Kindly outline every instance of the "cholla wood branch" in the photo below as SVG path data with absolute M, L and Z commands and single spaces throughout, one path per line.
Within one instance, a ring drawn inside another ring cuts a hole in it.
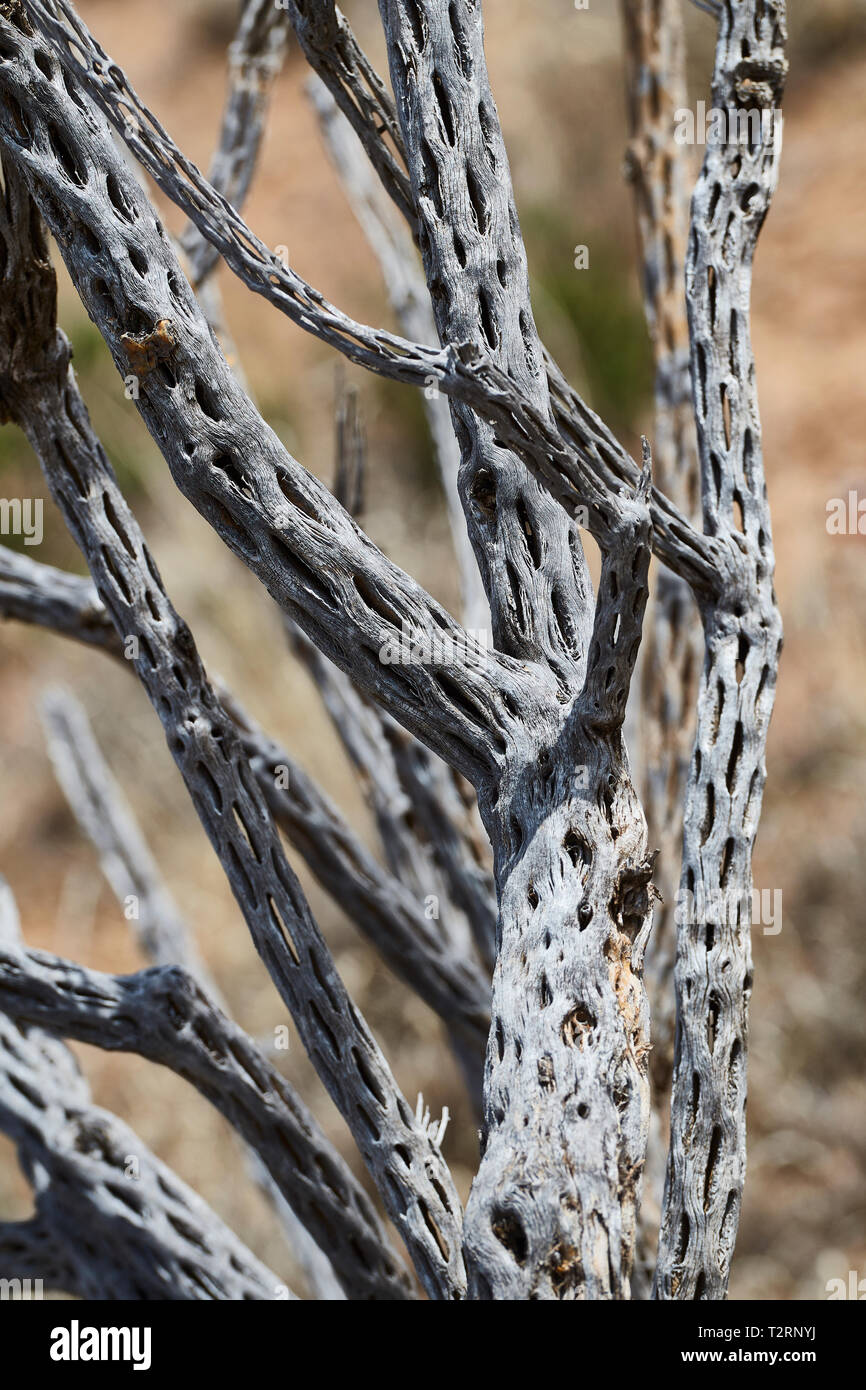
M 389 1247 L 369 1199 L 299 1099 L 243 1032 L 212 1004 L 190 976 L 179 967 L 155 967 L 127 977 L 107 976 L 42 953 L 4 947 L 0 960 L 0 998 L 4 1014 L 59 1035 L 107 1049 L 134 1052 L 178 1073 L 208 1099 L 260 1156 L 279 1189 L 328 1253 L 350 1297 L 400 1299 L 410 1296 L 409 1281 Z
M 100 854 L 103 870 L 122 906 L 137 908 L 130 921 L 144 957 L 153 964 L 185 967 L 225 1013 L 225 1007 L 198 956 L 189 929 L 163 881 L 134 816 L 103 757 L 82 707 L 67 690 L 53 689 L 42 695 L 41 716 L 52 761 L 72 812 Z M 254 1180 L 277 1214 L 293 1256 L 303 1270 L 306 1282 L 318 1298 L 345 1298 L 330 1261 L 324 1256 L 253 1148 L 247 1148 L 246 1159 Z M 317 1232 L 329 1236 L 328 1227 Z
M 655 366 L 653 469 L 657 485 L 693 522 L 698 515 L 700 486 L 691 380 L 684 276 L 690 184 L 689 148 L 675 141 L 676 113 L 686 108 L 685 45 L 680 0 L 623 0 L 630 134 L 626 168 L 634 190 L 643 270 L 643 295 Z M 667 1109 L 673 1057 L 674 1003 L 671 985 L 676 946 L 675 906 L 680 873 L 684 794 L 694 729 L 694 708 L 702 656 L 702 637 L 698 615 L 686 583 L 661 566 L 648 616 L 640 667 L 640 725 L 644 798 L 650 842 L 660 850 L 655 879 L 659 892 L 647 956 L 647 974 L 653 1013 L 652 1073 L 658 1102 Z
M 36 1215 L 28 1221 L 0 1224 L 0 1253 L 13 1264 L 17 1277 L 40 1277 L 50 1289 L 96 1299 L 269 1299 L 295 1297 L 258 1261 L 195 1193 L 179 1180 L 118 1118 L 92 1104 L 89 1088 L 71 1052 L 55 1036 L 3 1009 L 0 1013 L 0 1129 L 15 1142 L 21 1167 L 34 1188 Z M 0 954 L 5 962 L 26 962 L 14 902 L 7 884 L 0 879 Z M 21 965 L 8 964 L 8 976 L 21 975 Z
M 386 1203 L 409 1243 L 428 1289 L 448 1295 L 461 1289 L 460 1206 L 446 1167 L 428 1135 L 421 1134 L 358 1010 L 348 997 L 285 856 L 271 814 L 251 774 L 237 733 L 204 674 L 190 631 L 172 609 L 142 535 L 119 490 L 106 456 L 92 431 L 70 367 L 68 343 L 54 325 L 55 283 L 23 188 L 7 170 L 6 263 L 6 334 L 14 340 L 15 313 L 29 319 L 32 331 L 25 354 L 14 360 L 14 348 L 5 349 L 14 366 L 3 403 L 29 436 L 56 501 L 85 554 L 100 595 L 124 640 L 133 640 L 134 664 L 164 727 L 170 749 L 224 869 L 254 941 L 322 1076 L 372 1169 L 381 1173 Z
M 239 209 L 244 202 L 252 180 L 264 131 L 270 90 L 281 66 L 287 39 L 287 28 L 279 22 L 272 0 L 254 0 L 244 5 L 237 35 L 229 50 L 229 87 L 218 146 L 210 167 L 210 182 L 230 202 Z M 219 261 L 219 255 L 210 244 L 204 241 L 194 227 L 189 227 L 180 241 L 189 261 L 190 282 L 198 289 Z
M 515 450 L 572 515 L 578 511 L 600 543 L 617 527 L 619 493 L 623 485 L 636 487 L 640 471 L 607 427 L 585 405 L 546 358 L 555 425 L 521 392 L 478 342 L 436 350 L 357 323 L 330 304 L 265 246 L 174 144 L 154 115 L 142 104 L 117 64 L 107 56 L 64 0 L 29 0 L 27 11 L 58 42 L 57 57 L 79 77 L 146 170 L 219 250 L 227 265 L 255 292 L 265 296 L 299 325 L 367 369 L 414 386 L 436 382 L 446 393 L 476 410 L 495 425 L 505 445 Z M 693 528 L 668 499 L 652 493 L 653 546 L 668 565 L 702 590 L 715 591 L 729 555 Z M 27 71 L 8 70 L 16 101 L 38 118 L 36 94 L 62 109 L 62 119 L 78 124 L 79 109 L 49 82 L 47 91 L 41 92 L 44 76 L 35 61 L 28 63 L 26 42 L 17 53 Z M 85 146 L 93 148 L 93 120 L 78 132 Z M 105 142 L 99 153 L 114 166 L 121 162 Z M 55 201 L 51 209 L 63 221 L 64 211 Z M 61 187 L 69 181 L 60 163 Z M 79 288 L 85 303 L 91 304 L 83 284 Z M 28 152 L 16 142 L 26 165 Z M 127 354 L 114 354 L 120 367 Z M 137 201 L 123 194 L 132 208 Z
M 244 8 L 218 155 L 209 182 L 179 149 L 65 0 L 8 0 L 0 5 L 0 139 L 6 159 L 0 406 L 27 434 L 96 586 L 17 558 L 0 561 L 0 611 L 126 656 L 142 682 L 255 943 L 325 1085 L 344 1117 L 428 1294 L 446 1299 L 629 1299 L 647 1143 L 651 1033 L 642 967 L 652 924 L 654 852 L 622 734 L 648 596 L 650 552 L 667 568 L 646 680 L 659 692 L 659 639 L 677 626 L 677 694 L 689 685 L 677 605 L 688 585 L 702 615 L 705 645 L 695 744 L 685 794 L 681 892 L 697 905 L 678 928 L 672 1134 L 654 1290 L 657 1298 L 724 1298 L 743 1184 L 750 870 L 780 638 L 748 319 L 752 252 L 776 180 L 779 140 L 741 136 L 708 151 L 683 242 L 683 163 L 667 168 L 665 119 L 682 74 L 674 5 L 626 0 L 637 187 L 648 315 L 657 353 L 656 444 L 636 462 L 569 384 L 538 337 L 506 149 L 486 70 L 481 0 L 379 0 L 393 98 L 331 0 L 290 0 L 287 19 L 419 248 L 429 308 L 409 246 L 386 220 L 333 108 L 320 103 L 329 144 L 383 266 L 400 266 L 403 337 L 357 322 L 330 303 L 259 239 L 237 211 L 251 180 L 286 18 L 255 0 Z M 232 375 L 155 210 L 114 144 L 112 130 L 189 221 L 185 242 L 191 278 L 203 284 L 220 258 L 252 291 L 357 365 L 448 399 L 458 451 L 443 470 L 466 581 L 469 540 L 490 610 L 494 649 L 465 629 L 363 534 L 346 486 L 337 499 L 288 453 Z M 385 847 L 387 872 L 359 851 L 337 812 L 232 698 L 209 680 L 92 430 L 54 320 L 54 284 L 31 198 L 57 242 L 73 281 L 182 493 L 277 601 L 366 785 Z M 446 1020 L 471 1086 L 489 1011 L 480 1160 L 465 1214 L 422 1107 L 414 1117 L 340 978 L 281 849 L 279 825 L 403 977 Z M 23 1020 L 108 1047 L 130 1047 L 185 1072 L 230 1119 L 281 1183 L 254 1131 L 255 1096 L 231 1065 L 220 1084 L 183 1030 L 174 1030 L 165 994 L 179 988 L 213 1035 L 268 1066 L 183 972 L 148 972 L 123 980 L 15 948 L 0 969 L 0 1007 Z M 772 113 L 781 96 L 785 68 L 783 0 L 734 0 L 719 9 L 714 105 Z M 671 882 L 679 731 L 660 721 L 655 729 L 667 800 L 649 799 Z M 396 1262 L 352 1274 L 323 1242 L 350 1296 L 406 1296 Z M 472 784 L 491 850 L 497 910 L 493 952 L 483 853 L 474 856 L 460 777 Z M 420 917 L 418 896 L 434 867 L 455 910 L 436 932 Z M 579 527 L 599 543 L 602 575 L 593 594 Z M 406 639 L 425 659 L 390 661 L 382 653 Z M 678 268 L 685 263 L 689 371 Z M 701 523 L 695 515 L 694 437 L 700 466 Z M 46 1259 L 63 1268 L 63 1243 L 46 1241 Z M 275 759 L 290 769 L 289 790 L 274 784 Z M 434 853 L 410 863 L 423 829 Z M 43 1228 L 21 1233 L 22 1250 L 40 1245 Z M 491 996 L 483 967 L 495 956 Z
M 706 651 L 698 701 L 696 740 L 685 801 L 682 892 L 689 909 L 679 930 L 676 962 L 677 1032 L 671 1115 L 671 1140 L 655 1291 L 662 1298 L 720 1298 L 726 1290 L 745 1176 L 745 1063 L 750 989 L 751 861 L 766 776 L 765 751 L 783 632 L 773 584 L 774 560 L 749 322 L 752 263 L 756 242 L 776 186 L 781 145 L 780 105 L 787 70 L 785 0 L 725 5 L 720 13 L 712 96 L 713 107 L 727 112 L 758 111 L 762 135 L 709 147 L 693 199 L 686 276 L 692 374 L 705 531 L 728 539 L 741 553 L 740 571 L 717 601 L 701 605 Z
M 453 953 L 424 916 L 423 903 L 377 862 L 334 805 L 284 747 L 269 737 L 223 685 L 219 688 L 223 707 L 233 720 L 250 766 L 277 823 L 328 893 L 336 900 L 395 970 L 454 1030 L 461 1046 L 474 1054 L 477 1065 L 489 1024 L 489 990 L 470 950 Z M 0 548 L 0 615 L 43 626 L 122 657 L 122 645 L 91 582 Z M 442 847 L 458 861 L 453 873 L 464 885 L 467 898 L 478 886 L 462 856 L 449 842 Z M 136 875 L 130 856 L 142 867 L 137 835 L 124 845 L 129 890 L 135 891 Z M 103 812 L 91 836 L 99 848 L 123 818 L 106 818 Z M 158 915 L 157 939 L 177 942 L 175 919 Z M 144 894 L 142 928 L 149 943 L 150 898 L 156 893 L 158 880 L 147 876 L 150 891 Z M 93 780 L 95 759 L 91 757 L 86 768 L 76 759 L 76 787 L 82 777 Z M 172 950 L 154 952 L 154 959 L 184 961 Z M 449 825 L 452 841 L 460 838 L 459 820 Z M 80 795 L 75 804 L 76 813 L 83 809 Z M 117 851 L 116 835 L 108 852 Z M 86 818 L 89 835 L 93 818 Z

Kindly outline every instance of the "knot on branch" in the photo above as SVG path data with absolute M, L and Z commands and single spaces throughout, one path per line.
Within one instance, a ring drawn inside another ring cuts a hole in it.
M 113 1133 L 111 1124 L 91 1109 L 73 1113 L 67 1116 L 69 1123 L 72 1146 L 77 1153 L 97 1160 L 122 1171 L 125 1167 L 127 1156 L 117 1134 Z
M 0 15 L 7 19 L 25 34 L 30 35 L 34 32 L 22 0 L 0 0 Z
M 140 973 L 139 978 L 145 996 L 158 1003 L 174 1029 L 179 1032 L 189 1023 L 199 1006 L 208 1004 L 207 997 L 192 976 L 181 965 L 155 966 Z
M 466 367 L 476 367 L 484 360 L 484 354 L 478 345 L 470 340 L 464 343 L 450 345 L 448 350 L 450 358 Z
M 768 60 L 744 59 L 736 66 L 733 76 L 733 91 L 738 106 L 742 109 L 756 106 L 765 109 L 778 105 L 783 95 L 788 69 L 788 61 L 782 56 Z
M 633 942 L 645 921 L 654 901 L 662 901 L 661 896 L 652 881 L 658 850 L 654 851 L 642 862 L 627 861 L 620 874 L 609 903 L 610 915 L 621 931 Z

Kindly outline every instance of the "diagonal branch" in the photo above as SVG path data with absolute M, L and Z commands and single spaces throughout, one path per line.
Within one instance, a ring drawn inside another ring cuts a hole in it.
M 390 1250 L 380 1222 L 366 1194 L 291 1087 L 267 1061 L 249 1037 L 214 1005 L 185 969 L 174 966 L 155 967 L 124 977 L 107 975 L 42 953 L 8 946 L 0 950 L 0 1010 L 23 1023 L 106 1050 L 135 1053 L 182 1076 L 221 1113 L 261 1159 L 279 1189 L 329 1256 L 350 1298 L 400 1300 L 410 1295 L 406 1274 Z
M 28 1027 L 0 1011 L 0 1127 L 16 1144 L 22 1168 L 35 1188 L 36 1214 L 30 1223 L 3 1224 L 0 1239 L 11 1255 L 20 1250 L 23 1259 L 41 1259 L 34 1242 L 42 1245 L 46 1264 L 33 1271 L 59 1290 L 97 1299 L 258 1300 L 295 1297 L 250 1252 L 203 1201 L 143 1145 L 139 1137 L 113 1115 L 92 1105 L 89 1087 L 68 1047 L 37 1027 Z M 0 956 L 27 959 L 19 944 L 17 916 L 8 886 L 0 880 Z
M 84 301 L 100 327 L 122 373 L 138 385 L 136 404 L 182 491 L 318 645 L 404 723 L 474 781 L 494 773 L 512 719 L 504 699 L 532 699 L 524 674 L 474 643 L 444 610 L 376 549 L 321 484 L 296 463 L 242 393 L 220 353 L 146 199 L 117 156 L 102 119 L 77 107 L 60 81 L 48 82 L 33 59 L 31 41 L 0 19 L 0 32 L 11 32 L 46 88 L 43 104 L 16 76 L 18 64 L 0 63 L 0 88 L 13 78 L 40 138 L 25 149 L 14 137 L 12 143 L 59 243 Z M 379 653 L 385 642 L 401 635 L 403 624 L 434 653 L 444 649 L 448 658 L 408 667 L 383 663 Z M 86 162 L 82 185 L 71 183 L 48 134 L 56 122 L 65 128 Z M 110 188 L 124 212 L 100 190 Z M 86 244 L 75 228 L 89 227 Z
M 398 879 L 379 865 L 337 809 L 283 747 L 270 738 L 224 686 L 219 686 L 220 702 L 234 723 L 253 773 L 278 825 L 322 885 L 406 983 L 457 1032 L 477 1064 L 489 1022 L 489 986 L 469 952 L 433 935 L 417 899 L 408 894 Z M 0 547 L 0 614 L 56 630 L 80 641 L 91 642 L 96 631 L 106 652 L 122 657 L 122 645 L 91 581 L 49 567 Z M 96 829 L 92 837 L 98 845 L 118 827 L 108 800 L 103 800 L 98 817 L 87 819 Z M 470 876 L 463 845 L 448 848 L 455 858 L 454 877 L 465 881 L 465 893 L 483 891 Z M 74 760 L 92 793 L 97 760 L 91 747 L 87 757 Z M 110 852 L 129 858 L 130 846 L 111 843 Z M 14 586 L 2 578 L 11 555 Z M 118 885 L 135 892 L 133 862 L 128 883 Z M 154 956 L 163 962 L 176 959 L 172 952 Z M 98 776 L 100 799 L 105 790 L 103 776 Z M 74 803 L 81 805 L 80 785 Z M 138 894 L 145 903 L 151 895 Z
M 156 965 L 179 966 L 205 989 L 213 1002 L 225 1012 L 221 998 L 198 958 L 189 930 L 163 882 L 139 828 L 95 741 L 84 711 L 68 691 L 54 689 L 42 696 L 41 713 L 52 761 L 68 801 L 83 830 L 98 849 L 104 871 L 121 904 L 128 905 L 131 896 L 137 906 L 132 921 L 144 957 Z M 331 1246 L 334 1217 L 321 1221 L 322 1201 L 309 1202 L 309 1195 L 290 1183 L 278 1185 L 254 1146 L 246 1149 L 246 1163 L 252 1177 L 276 1212 L 293 1255 L 302 1268 L 310 1291 L 319 1299 L 345 1298 L 344 1287 L 335 1275 L 331 1260 L 323 1254 L 315 1237 Z M 404 1297 L 406 1282 L 401 1270 L 392 1278 L 393 1261 L 382 1233 L 374 1229 L 371 1236 L 379 1238 L 379 1252 L 366 1251 L 363 1279 L 359 1280 L 352 1264 L 357 1261 L 357 1242 L 347 1239 L 336 1260 L 348 1292 L 359 1297 Z M 330 1147 L 301 1103 L 284 1082 L 285 1100 L 303 1120 L 302 1138 L 311 1133 L 320 1150 Z M 317 1171 L 309 1145 L 305 1157 L 308 1177 Z M 264 1058 L 253 1048 L 260 1064 L 258 1076 L 268 1069 Z M 304 1221 L 312 1224 L 310 1235 Z
M 460 1205 L 439 1150 L 417 1127 L 379 1049 L 345 989 L 285 856 L 269 810 L 251 775 L 235 729 L 207 681 L 191 633 L 169 604 L 155 565 L 91 426 L 68 362 L 69 346 L 54 325 L 54 279 L 24 187 L 7 165 L 7 202 L 0 227 L 6 247 L 4 349 L 20 303 L 35 320 L 27 361 L 17 361 L 7 374 L 6 409 L 26 431 L 69 529 L 85 554 L 100 595 L 124 640 L 134 639 L 134 665 L 164 727 L 168 743 L 203 825 L 225 871 L 253 939 L 321 1077 L 348 1124 L 430 1293 L 441 1297 L 460 1296 L 463 1277 L 459 1246 Z
M 76 79 L 80 79 L 146 170 L 220 252 L 228 265 L 253 292 L 263 295 L 299 325 L 371 371 L 411 385 L 429 387 L 432 383 L 493 425 L 503 446 L 517 454 L 567 511 L 599 539 L 616 527 L 618 493 L 623 485 L 635 488 L 640 471 L 626 452 L 547 361 L 555 426 L 477 344 L 436 350 L 357 323 L 331 305 L 269 250 L 173 143 L 156 118 L 141 103 L 119 67 L 105 54 L 64 0 L 28 0 L 35 22 L 56 41 L 56 54 Z M 659 495 L 652 500 L 654 547 L 659 557 L 698 590 L 716 592 L 730 563 L 730 552 L 695 530 L 675 507 Z M 0 31 L 19 58 L 21 68 L 0 67 L 0 83 L 5 82 L 18 110 L 27 110 L 30 123 L 38 126 L 46 103 L 74 133 L 78 151 L 93 149 L 94 122 L 82 125 L 80 112 L 31 59 L 29 38 L 0 22 Z M 55 199 L 41 207 L 62 248 L 72 239 L 73 225 L 61 202 L 73 195 L 76 219 L 91 223 L 94 211 L 69 183 L 61 166 Z M 73 279 L 111 345 L 99 306 L 72 265 Z M 31 155 L 13 120 L 8 133 L 26 167 Z M 38 177 L 46 181 L 56 171 L 39 159 Z M 125 353 L 111 349 L 120 370 L 127 370 Z M 113 282 L 109 267 L 103 267 L 103 284 Z M 152 318 L 143 331 L 155 331 L 160 320 Z
M 337 809 L 281 746 L 269 739 L 231 696 L 224 700 L 237 726 L 253 771 L 278 823 L 315 875 L 370 940 L 394 971 L 446 1022 L 479 1066 L 489 1024 L 489 985 L 470 953 L 454 951 L 452 941 L 435 930 L 419 903 L 396 877 L 383 870 L 348 826 Z M 279 784 L 275 769 L 285 769 L 286 786 Z
M 272 0 L 251 0 L 243 6 L 237 34 L 229 49 L 229 85 L 218 145 L 209 170 L 209 181 L 233 206 L 242 207 L 248 193 L 259 154 L 271 88 L 282 64 L 288 32 Z M 179 239 L 187 258 L 190 280 L 197 291 L 219 261 L 219 253 L 190 224 Z
M 41 702 L 42 721 L 55 769 L 71 808 L 83 830 L 100 852 L 103 869 L 122 905 L 128 905 L 130 888 L 137 912 L 129 915 L 144 957 L 155 965 L 181 965 L 206 988 L 213 1001 L 224 1008 L 215 986 L 199 961 L 189 930 L 161 878 L 141 832 L 93 737 L 85 712 L 67 690 L 48 690 Z M 302 1268 L 309 1292 L 317 1299 L 341 1300 L 347 1297 L 331 1263 L 297 1215 L 254 1149 L 245 1149 L 246 1166 L 253 1180 L 276 1213 L 293 1258 Z M 349 1289 L 356 1287 L 354 1277 L 348 1272 Z M 384 1280 L 383 1297 L 393 1296 Z M 328 1228 L 316 1232 L 330 1239 Z

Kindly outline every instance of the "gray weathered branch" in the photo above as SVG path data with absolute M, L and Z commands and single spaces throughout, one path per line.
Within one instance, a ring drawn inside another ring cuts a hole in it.
M 252 0 L 244 4 L 236 36 L 228 51 L 229 77 L 227 98 L 222 119 L 218 146 L 211 161 L 209 181 L 229 203 L 240 209 L 245 202 L 258 158 L 272 85 L 281 67 L 286 46 L 287 28 L 272 0 Z M 218 253 L 191 224 L 179 239 L 187 258 L 191 283 L 198 290 L 220 259 Z
M 25 1268 L 4 1263 L 4 1277 L 42 1277 L 50 1287 L 88 1299 L 282 1299 L 295 1297 L 266 1269 L 193 1191 L 145 1147 L 138 1136 L 116 1117 L 92 1105 L 89 1088 L 71 1052 L 59 1040 L 35 1026 L 27 1026 L 0 1010 L 0 1127 L 16 1144 L 22 1168 L 35 1189 L 36 1216 L 28 1223 L 5 1223 L 0 1229 L 0 1250 L 10 1261 L 19 1255 Z M 17 916 L 8 886 L 0 880 L 0 956 L 27 959 L 19 943 Z
M 373 176 L 363 151 L 324 85 L 311 80 L 309 90 L 328 149 L 354 213 L 380 265 L 388 296 L 404 336 L 418 342 L 435 342 L 437 334 L 427 288 L 412 238 Z M 470 542 L 458 493 L 460 453 L 446 398 L 433 383 L 424 390 L 425 411 L 439 469 L 454 548 L 460 573 L 463 623 L 475 634 L 489 631 L 490 613 L 479 568 Z
M 279 1189 L 329 1256 L 350 1298 L 400 1300 L 411 1295 L 405 1271 L 390 1250 L 380 1222 L 369 1199 L 303 1103 L 245 1033 L 214 1005 L 186 970 L 172 966 L 153 967 L 125 977 L 107 975 L 40 952 L 9 946 L 0 949 L 0 1009 L 11 1018 L 103 1049 L 135 1053 L 172 1070 L 190 1083 L 221 1113 L 261 1159 Z
M 83 186 L 69 180 L 61 157 L 46 138 L 22 147 L 14 133 L 9 136 L 66 258 L 83 298 L 103 332 L 122 373 L 141 383 L 136 405 L 166 457 L 178 486 L 314 640 L 404 723 L 474 781 L 494 771 L 507 730 L 514 722 L 505 700 L 533 699 L 522 672 L 476 644 L 423 590 L 378 552 L 323 486 L 296 463 L 243 395 L 220 353 L 141 190 L 122 165 L 98 112 L 82 113 L 60 81 L 48 81 L 32 57 L 33 42 L 0 17 L 0 34 L 9 31 L 46 89 L 41 102 L 13 64 L 0 62 L 0 91 L 11 80 L 36 127 L 47 119 L 59 121 L 88 154 Z M 384 664 L 379 655 L 385 641 L 400 636 L 403 624 L 435 654 L 430 664 Z M 108 181 L 126 212 L 98 191 Z M 84 224 L 91 228 L 86 247 L 75 230 Z M 15 123 L 9 110 L 0 110 L 0 122 Z
M 484 339 L 437 350 L 361 325 L 336 309 L 269 250 L 177 147 L 137 96 L 120 69 L 99 46 L 65 0 L 27 0 L 36 23 L 57 42 L 56 54 L 100 105 L 138 159 L 163 190 L 219 250 L 227 264 L 249 288 L 269 299 L 296 323 L 368 369 L 406 383 L 426 387 L 432 383 L 494 425 L 503 446 L 518 454 L 555 498 L 600 540 L 617 525 L 619 490 L 636 487 L 640 471 L 615 438 L 546 361 L 555 423 L 498 367 Z M 695 529 L 666 498 L 652 495 L 653 546 L 664 561 L 696 587 L 711 591 L 719 587 L 729 554 Z M 28 71 L 0 70 L 19 104 L 26 108 L 30 94 L 66 106 L 57 88 L 41 91 L 46 79 L 38 65 L 26 63 L 27 45 L 12 28 L 6 31 Z M 71 238 L 71 228 L 56 230 L 51 219 L 62 211 L 56 204 L 42 209 L 62 246 Z M 93 149 L 93 125 L 76 131 L 82 150 Z M 71 101 L 62 118 L 66 124 L 81 114 Z M 77 285 L 86 303 L 91 303 L 86 282 Z M 43 109 L 35 100 L 32 115 Z
M 759 138 L 749 128 L 708 147 L 692 206 L 686 285 L 705 530 L 727 539 L 740 555 L 739 569 L 718 601 L 703 604 L 706 656 L 699 694 L 697 732 L 687 791 L 676 970 L 677 1030 L 671 1116 L 671 1142 L 655 1288 L 656 1297 L 670 1299 L 724 1298 L 737 1227 L 745 1170 L 745 1082 L 748 1006 L 751 989 L 751 860 L 766 774 L 765 753 L 782 633 L 773 585 L 774 564 L 749 320 L 752 261 L 756 242 L 776 185 L 781 144 L 780 104 L 786 72 L 784 0 L 740 0 L 721 9 L 711 104 L 734 120 L 756 118 L 763 123 Z
M 645 825 L 629 779 L 620 729 L 647 595 L 649 473 L 636 474 L 637 495 L 615 492 L 590 524 L 602 543 L 604 571 L 592 629 L 592 601 L 577 533 L 562 523 L 507 449 L 508 431 L 488 431 L 454 407 L 463 456 L 461 485 L 468 523 L 490 597 L 497 642 L 555 671 L 560 693 L 524 724 L 493 795 L 479 788 L 479 804 L 494 847 L 499 906 L 492 1028 L 488 1049 L 481 1162 L 467 1206 L 464 1243 L 473 1298 L 628 1298 L 636 1213 L 648 1118 L 647 1019 L 640 974 L 650 903 Z M 483 342 L 532 406 L 534 424 L 544 433 L 552 419 L 544 357 L 531 319 L 523 248 L 513 204 L 507 162 L 485 69 L 480 7 L 457 0 L 447 8 L 404 0 L 381 0 L 392 74 L 416 200 L 427 280 L 442 337 Z M 544 611 L 525 615 L 522 600 L 529 598 Z
M 204 827 L 224 869 L 256 945 L 329 1092 L 345 1118 L 431 1294 L 447 1297 L 462 1290 L 462 1264 L 459 1247 L 460 1205 L 439 1150 L 417 1125 L 365 1023 L 347 994 L 285 856 L 269 810 L 251 774 L 235 730 L 208 681 L 189 630 L 170 605 L 142 535 L 119 490 L 105 454 L 93 433 L 69 365 L 69 347 L 54 324 L 55 279 L 24 189 L 7 166 L 7 201 L 0 224 L 7 255 L 4 280 L 4 354 L 13 369 L 5 372 L 4 408 L 27 432 L 66 523 L 85 554 L 99 593 L 121 635 L 135 639 L 135 667 L 163 725 L 169 746 Z M 7 346 L 15 315 L 24 312 L 33 320 L 23 357 Z

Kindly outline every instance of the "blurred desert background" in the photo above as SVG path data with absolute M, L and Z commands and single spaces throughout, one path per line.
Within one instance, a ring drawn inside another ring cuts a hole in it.
M 753 326 L 786 641 L 768 755 L 769 779 L 757 849 L 756 887 L 783 892 L 783 929 L 775 936 L 756 930 L 749 1087 L 749 1174 L 731 1286 L 732 1299 L 823 1299 L 828 1279 L 866 1276 L 866 797 L 866 536 L 827 534 L 827 500 L 866 490 L 866 3 L 862 0 L 794 1 L 781 182 L 755 261 Z M 651 426 L 649 353 L 639 297 L 630 193 L 621 171 L 626 138 L 620 26 L 616 0 L 596 0 L 582 13 L 569 0 L 487 0 L 488 60 L 510 155 L 541 333 L 572 378 L 632 449 Z M 62 681 L 78 695 L 234 1015 L 257 1036 L 290 1022 L 255 953 L 141 688 L 106 656 L 9 622 L 0 629 L 0 867 L 15 889 L 27 943 L 115 972 L 141 965 L 125 919 L 54 782 L 36 710 L 41 688 Z M 377 849 L 357 785 L 309 678 L 285 648 L 280 622 L 267 595 L 177 492 L 94 328 L 62 274 L 61 314 L 92 416 L 145 531 L 175 605 L 191 624 L 210 671 L 223 676 L 266 728 L 285 743 Z M 362 321 L 394 327 L 382 280 L 325 153 L 304 88 L 309 69 L 294 43 L 276 89 L 247 219 L 269 246 L 288 245 L 293 266 L 328 298 Z M 83 17 L 189 156 L 206 169 L 218 130 L 237 4 L 205 0 L 79 0 Z M 121 1115 L 300 1294 L 305 1288 L 269 1211 L 251 1185 L 225 1122 L 184 1082 L 145 1061 L 77 1047 L 99 1103 Z M 366 526 L 378 544 L 456 613 L 459 597 L 446 517 L 418 394 L 348 368 L 360 394 L 369 439 Z M 413 1105 L 419 1089 L 434 1114 L 452 1112 L 443 1151 L 465 1196 L 478 1150 L 473 1121 L 438 1021 L 382 965 L 292 852 L 291 856 L 339 965 Z M 226 316 L 259 405 L 295 457 L 324 479 L 332 478 L 335 355 L 221 271 Z M 85 572 L 26 444 L 9 425 L 0 430 L 0 496 L 45 497 L 45 540 L 30 556 Z M 361 1177 L 363 1165 L 291 1028 L 291 1049 L 278 1060 Z M 707 97 L 714 25 L 688 5 L 690 102 Z M 27 1215 L 30 1201 L 10 1144 L 0 1136 L 0 1220 Z M 345 9 L 381 72 L 386 68 L 375 0 L 347 0 Z M 590 271 L 573 269 L 574 245 L 590 247 Z M 174 208 L 164 210 L 171 231 L 184 225 Z

